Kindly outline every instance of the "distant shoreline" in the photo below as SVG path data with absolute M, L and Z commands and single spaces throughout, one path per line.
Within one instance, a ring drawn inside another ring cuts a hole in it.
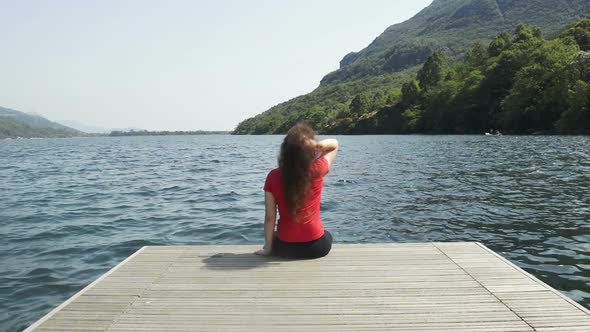
M 150 132 L 138 131 L 136 132 L 116 132 L 100 134 L 101 133 L 86 133 L 81 135 L 59 136 L 38 136 L 34 137 L 18 136 L 0 136 L 0 141 L 9 140 L 27 140 L 50 139 L 58 139 L 81 138 L 106 137 L 124 137 L 147 136 L 186 136 L 209 135 L 230 135 L 232 131 L 182 131 L 174 132 L 170 131 L 160 132 Z
M 116 137 L 129 136 L 179 136 L 202 135 L 218 135 L 231 134 L 233 131 L 204 131 L 200 130 L 196 131 L 154 131 L 142 130 L 136 131 L 135 129 L 130 131 L 113 131 L 109 134 L 105 134 L 104 136 Z
M 57 139 L 87 138 L 106 137 L 127 137 L 150 136 L 196 136 L 219 135 L 244 136 L 284 136 L 284 134 L 234 134 L 230 131 L 212 131 L 210 132 L 179 132 L 157 133 L 142 133 L 110 134 L 90 134 L 79 136 L 47 137 L 0 137 L 0 141 L 23 140 Z M 504 134 L 500 136 L 487 136 L 483 134 L 444 134 L 424 133 L 402 134 L 339 134 L 335 133 L 331 134 L 325 133 L 326 134 L 319 133 L 320 136 L 332 135 L 335 136 L 403 136 L 470 136 L 479 137 L 477 136 L 487 137 L 491 139 L 502 137 L 571 137 L 578 136 L 588 137 L 588 134 L 565 134 L 549 133 L 517 134 Z

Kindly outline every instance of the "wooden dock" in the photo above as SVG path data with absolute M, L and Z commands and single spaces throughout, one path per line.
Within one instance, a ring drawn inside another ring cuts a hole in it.
M 251 254 L 259 246 L 196 246 L 144 247 L 35 323 L 24 331 L 329 331 L 590 331 L 590 312 L 578 304 L 478 243 L 427 243 L 423 244 L 383 244 L 335 245 L 329 256 L 318 260 L 290 261 L 259 257 Z

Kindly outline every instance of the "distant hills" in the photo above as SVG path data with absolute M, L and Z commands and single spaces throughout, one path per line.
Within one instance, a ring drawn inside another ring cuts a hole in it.
M 142 129 L 135 128 L 113 129 L 108 129 L 89 126 L 73 121 L 62 121 L 71 125 L 71 127 L 55 122 L 49 120 L 37 114 L 26 113 L 2 107 L 0 107 L 0 139 L 13 138 L 58 138 L 88 136 L 152 136 L 193 135 L 228 134 L 231 132 L 225 131 L 207 131 L 203 130 L 185 131 L 149 131 Z
M 462 60 L 477 41 L 486 45 L 502 32 L 512 33 L 520 22 L 540 28 L 548 38 L 552 38 L 567 26 L 590 15 L 590 0 L 434 0 L 432 4 L 407 21 L 389 27 L 363 50 L 347 54 L 340 62 L 340 68 L 324 77 L 318 88 L 306 95 L 300 96 L 275 106 L 263 113 L 239 123 L 234 134 L 264 134 L 283 133 L 298 120 L 306 120 L 322 133 L 363 133 L 363 130 L 352 130 L 357 122 L 370 120 L 382 107 L 395 105 L 401 97 L 401 86 L 415 78 L 417 72 L 435 50 L 441 50 L 447 62 L 453 63 Z M 360 119 L 349 116 L 351 105 L 355 97 L 369 106 Z
M 63 137 L 84 136 L 83 132 L 71 128 L 49 120 L 39 115 L 26 113 L 6 108 L 0 107 L 0 139 L 5 138 L 12 138 L 55 137 Z

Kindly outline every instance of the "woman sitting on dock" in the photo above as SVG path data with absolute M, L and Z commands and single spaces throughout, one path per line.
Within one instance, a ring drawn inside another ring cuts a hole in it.
M 289 130 L 282 144 L 279 159 L 279 167 L 271 171 L 268 175 L 264 186 L 265 196 L 265 246 L 255 253 L 265 256 L 269 255 L 294 259 L 309 259 L 323 257 L 329 253 L 332 243 L 332 237 L 330 233 L 324 230 L 320 216 L 320 204 L 323 185 L 323 178 L 328 172 L 338 152 L 338 142 L 334 139 L 327 139 L 320 142 L 315 141 L 315 132 L 307 125 L 299 123 Z M 276 234 L 275 228 L 277 205 L 280 217 Z

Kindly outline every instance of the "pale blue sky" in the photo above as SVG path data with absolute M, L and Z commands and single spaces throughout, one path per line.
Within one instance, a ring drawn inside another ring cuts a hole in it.
M 241 120 L 264 111 L 274 105 L 313 90 L 325 74 L 338 68 L 339 61 L 348 52 L 361 50 L 390 25 L 406 20 L 429 4 L 432 0 L 373 0 L 353 1 L 331 0 L 186 0 L 85 0 L 30 0 L 0 1 L 0 106 L 41 114 L 53 120 L 71 120 L 94 126 L 110 128 L 132 127 L 165 130 L 232 130 Z

